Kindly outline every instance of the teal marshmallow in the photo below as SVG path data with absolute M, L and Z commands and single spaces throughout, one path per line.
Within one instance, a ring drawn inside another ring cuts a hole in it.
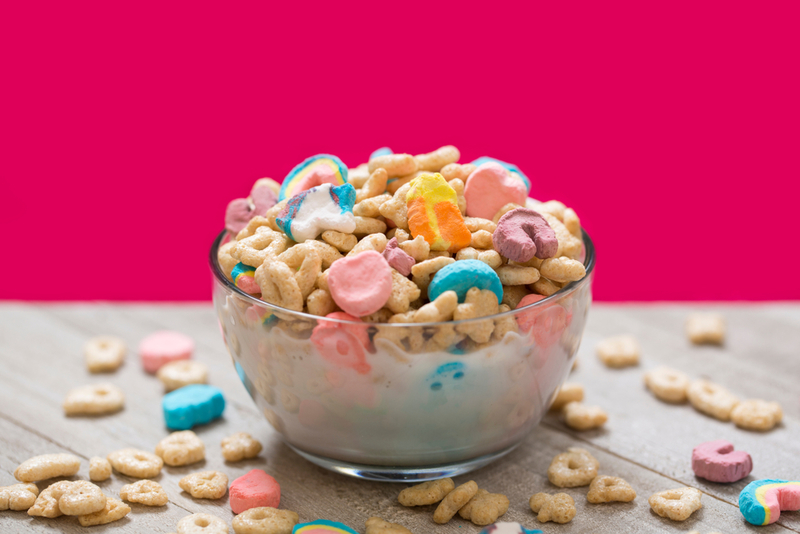
M 491 162 L 498 163 L 509 171 L 514 173 L 520 177 L 525 184 L 528 193 L 530 193 L 531 187 L 531 183 L 527 176 L 521 172 L 521 170 L 514 164 L 509 163 L 493 158 L 487 156 L 483 156 L 473 161 L 472 164 L 479 166 L 485 163 Z
M 194 384 L 180 388 L 165 395 L 162 401 L 162 406 L 167 427 L 176 430 L 189 430 L 196 425 L 205 424 L 220 417 L 224 411 L 225 401 L 221 390 L 213 386 L 202 384 Z
M 473 287 L 490 290 L 496 294 L 498 303 L 502 301 L 503 293 L 502 283 L 495 271 L 484 262 L 477 260 L 461 260 L 450 264 L 439 270 L 434 276 L 428 288 L 428 295 L 431 302 L 445 292 L 451 290 L 457 293 L 459 302 L 463 303 L 469 289 Z
M 394 154 L 391 148 L 387 147 L 383 147 L 376 150 L 369 156 L 369 160 L 372 160 L 378 157 L 383 156 L 390 155 Z

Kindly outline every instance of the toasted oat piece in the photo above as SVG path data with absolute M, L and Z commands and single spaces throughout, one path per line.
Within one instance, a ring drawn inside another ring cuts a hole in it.
M 689 339 L 693 344 L 713 344 L 720 345 L 724 343 L 725 333 L 725 323 L 724 319 L 721 315 L 712 313 L 694 313 L 687 318 L 686 327 L 686 332 Z

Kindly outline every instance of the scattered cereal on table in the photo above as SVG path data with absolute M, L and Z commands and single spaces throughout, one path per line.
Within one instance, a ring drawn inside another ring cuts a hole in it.
M 567 452 L 557 455 L 552 461 L 547 472 L 549 481 L 555 485 L 562 488 L 580 487 L 589 485 L 597 475 L 599 463 L 587 450 L 573 447 L 568 449 Z
M 663 366 L 647 372 L 644 376 L 644 380 L 647 387 L 657 398 L 663 401 L 673 403 L 684 403 L 687 399 L 687 391 L 690 384 L 689 377 L 682 372 Z
M 480 531 L 480 534 L 543 534 L 543 531 L 536 529 L 529 529 L 516 522 L 498 522 Z
M 98 384 L 79 387 L 69 391 L 63 403 L 63 408 L 66 415 L 70 416 L 111 414 L 119 411 L 124 407 L 125 397 L 123 391 L 118 387 L 112 384 Z
M 84 353 L 88 370 L 92 373 L 113 372 L 121 366 L 125 357 L 126 348 L 123 340 L 119 338 L 111 336 L 101 336 L 90 339 L 84 346 Z
M 228 487 L 228 476 L 218 471 L 209 470 L 190 474 L 182 478 L 179 482 L 179 487 L 195 498 L 210 499 L 217 499 L 221 498 L 226 494 Z
M 698 445 L 693 450 L 691 460 L 692 468 L 696 476 L 718 483 L 730 483 L 738 481 L 748 476 L 752 470 L 753 466 L 752 458 L 747 452 L 739 450 L 734 451 L 733 444 L 725 440 L 716 440 Z
M 10 510 L 13 511 L 27 511 L 34 503 L 39 493 L 38 487 L 32 483 L 21 483 L 3 487 L 0 487 L 0 511 Z
M 58 453 L 35 456 L 25 461 L 17 467 L 14 473 L 14 477 L 21 482 L 36 482 L 56 477 L 68 477 L 76 474 L 80 468 L 80 460 L 77 456 L 66 453 Z
M 465 505 L 474 497 L 478 490 L 477 484 L 472 480 L 466 483 L 458 486 L 446 495 L 439 504 L 434 513 L 433 518 L 436 523 L 441 524 L 447 523 L 457 513 L 459 509 Z
M 694 512 L 702 507 L 701 500 L 702 493 L 698 490 L 690 487 L 663 491 L 652 495 L 648 501 L 653 511 L 662 517 L 666 517 L 674 521 L 683 521 L 689 518 Z
M 543 493 L 537 493 L 530 498 L 529 504 L 532 511 L 537 514 L 538 521 L 543 522 L 553 522 L 561 524 L 570 522 L 576 516 L 576 510 L 573 498 L 567 494 L 563 493 L 558 493 L 554 495 L 550 495 Z
M 90 458 L 89 476 L 91 481 L 96 482 L 104 481 L 110 478 L 112 470 L 111 463 L 105 458 L 97 457 Z
M 367 519 L 365 524 L 366 530 L 365 534 L 413 534 L 410 530 L 403 526 L 396 523 L 389 522 L 377 517 L 371 517 Z
M 155 454 L 162 458 L 165 464 L 171 466 L 182 466 L 194 463 L 205 459 L 205 447 L 203 441 L 193 432 L 188 430 L 175 432 L 164 438 L 158 443 L 155 449 Z
M 636 365 L 639 363 L 640 353 L 640 348 L 637 340 L 633 336 L 627 335 L 614 336 L 616 337 L 607 338 L 598 343 L 596 347 L 597 354 L 602 363 L 611 368 L 618 368 Z
M 168 363 L 160 368 L 156 373 L 157 377 L 164 385 L 167 392 L 192 384 L 203 384 L 207 383 L 208 377 L 208 367 L 204 364 L 200 362 L 189 360 L 181 360 Z
M 498 518 L 506 513 L 509 507 L 510 503 L 509 499 L 504 495 L 490 493 L 486 490 L 479 489 L 477 493 L 457 512 L 464 519 L 469 520 L 474 524 L 480 526 L 488 525 L 495 522 Z
M 702 413 L 723 421 L 729 421 L 733 409 L 739 402 L 738 398 L 723 387 L 704 379 L 692 381 L 687 390 L 687 396 L 691 404 L 694 408 Z
M 328 520 L 320 520 L 299 524 L 294 527 L 293 534 L 324 534 L 328 533 L 333 534 L 358 534 L 358 532 L 344 524 Z
M 131 509 L 128 505 L 114 498 L 107 498 L 105 507 L 99 511 L 85 515 L 80 515 L 78 518 L 80 525 L 84 527 L 107 524 L 121 519 L 130 513 Z
M 250 434 L 243 432 L 239 432 L 227 437 L 222 440 L 221 445 L 222 454 L 225 460 L 229 462 L 235 462 L 256 457 L 261 452 L 262 448 L 261 443 L 253 438 Z
M 452 478 L 440 479 L 421 483 L 411 487 L 403 489 L 398 496 L 398 500 L 401 505 L 409 507 L 414 506 L 422 506 L 434 504 L 440 501 L 456 487 Z
M 149 506 L 162 506 L 166 505 L 168 501 L 168 497 L 162 486 L 157 482 L 150 480 L 140 480 L 133 483 L 123 485 L 120 490 L 120 496 L 122 500 Z
M 609 476 L 597 476 L 592 480 L 587 497 L 588 502 L 595 504 L 599 503 L 618 502 L 629 502 L 635 499 L 636 493 L 629 483 L 622 478 Z
M 194 350 L 194 341 L 187 336 L 178 332 L 168 331 L 157 331 L 143 339 L 139 345 L 139 352 L 144 370 L 149 373 L 153 374 L 157 372 L 160 367 L 172 361 L 190 359 Z
M 782 419 L 783 414 L 782 409 L 779 403 L 755 399 L 750 399 L 741 402 L 734 407 L 730 414 L 731 420 L 739 427 L 747 430 L 762 431 L 768 431 L 775 427 Z
M 61 481 L 50 485 L 41 492 L 32 506 L 28 510 L 28 515 L 52 518 L 62 515 L 79 516 L 90 514 L 103 510 L 106 505 L 107 499 L 98 486 L 88 481 L 78 480 L 80 481 Z
M 121 474 L 136 478 L 151 478 L 155 477 L 160 473 L 163 466 L 163 460 L 158 456 L 149 452 L 133 448 L 126 448 L 110 453 L 107 458 L 112 467 Z
M 562 410 L 569 402 L 581 402 L 584 398 L 584 390 L 583 385 L 575 382 L 565 382 L 557 392 L 555 398 L 550 406 L 550 410 L 557 411 Z
M 196 513 L 185 517 L 180 520 L 177 525 L 177 534 L 229 534 L 229 530 L 225 521 L 218 517 L 210 514 L 202 513 Z
M 581 431 L 599 428 L 604 425 L 608 418 L 607 414 L 602 408 L 595 406 L 587 406 L 580 402 L 573 401 L 566 404 L 563 409 L 564 420 L 567 426 L 575 430 Z
M 246 510 L 236 516 L 231 523 L 235 534 L 291 534 L 295 525 L 299 522 L 299 517 L 297 513 L 286 510 L 280 510 L 268 507 L 259 507 Z
M 721 315 L 712 313 L 694 313 L 687 318 L 686 327 L 686 332 L 689 339 L 693 344 L 708 344 L 721 345 L 724 343 L 725 331 L 725 320 Z

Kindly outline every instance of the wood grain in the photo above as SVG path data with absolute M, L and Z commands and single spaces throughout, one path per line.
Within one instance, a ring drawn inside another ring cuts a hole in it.
M 800 479 L 799 405 L 800 361 L 795 352 L 800 343 L 800 305 L 767 305 L 722 307 L 730 326 L 725 348 L 690 347 L 683 334 L 683 322 L 690 308 L 683 306 L 595 306 L 591 312 L 578 367 L 571 379 L 585 384 L 588 403 L 601 405 L 611 414 L 604 430 L 579 433 L 569 430 L 552 414 L 510 455 L 457 481 L 475 480 L 483 488 L 508 495 L 512 505 L 504 520 L 539 526 L 526 502 L 533 493 L 565 491 L 575 498 L 579 514 L 567 525 L 542 524 L 544 532 L 586 533 L 671 532 L 800 532 L 800 513 L 783 513 L 779 524 L 756 528 L 744 522 L 736 505 L 739 490 L 751 479 L 770 477 Z M 88 478 L 88 458 L 132 445 L 150 451 L 167 433 L 159 405 L 163 390 L 159 380 L 142 372 L 134 353 L 139 340 L 156 329 L 174 329 L 191 335 L 197 342 L 196 359 L 210 366 L 210 382 L 224 389 L 228 403 L 224 419 L 196 430 L 207 446 L 207 460 L 184 468 L 165 468 L 158 479 L 170 497 L 168 506 L 156 509 L 132 504 L 133 512 L 120 522 L 90 529 L 96 532 L 174 532 L 177 521 L 189 513 L 204 511 L 232 520 L 226 497 L 217 501 L 195 500 L 178 488 L 178 480 L 187 473 L 205 469 L 223 470 L 231 480 L 254 468 L 265 469 L 282 484 L 282 508 L 296 510 L 303 521 L 324 518 L 342 521 L 363 532 L 364 520 L 373 514 L 405 525 L 416 533 L 477 533 L 481 529 L 457 517 L 444 527 L 432 523 L 433 506 L 408 510 L 395 500 L 402 485 L 361 481 L 331 473 L 303 460 L 287 448 L 255 409 L 231 364 L 209 305 L 40 305 L 2 304 L 0 312 L 0 485 L 14 484 L 13 469 L 30 456 L 51 452 L 72 452 L 85 460 L 77 478 Z M 748 432 L 704 416 L 687 406 L 671 406 L 655 400 L 642 385 L 643 371 L 664 363 L 696 376 L 708 376 L 741 396 L 781 401 L 786 417 L 781 427 L 769 433 Z M 594 505 L 586 503 L 587 488 L 560 490 L 547 482 L 546 469 L 554 455 L 576 444 L 589 449 L 601 463 L 600 473 L 625 477 L 639 493 L 634 503 Z M 695 478 L 690 467 L 691 448 L 699 442 L 724 438 L 753 454 L 755 469 L 750 479 L 731 485 L 714 484 Z M 74 386 L 105 381 L 116 383 L 127 392 L 126 409 L 118 414 L 92 418 L 64 418 L 60 405 L 66 392 Z M 82 347 L 88 337 L 101 334 L 122 336 L 130 349 L 126 363 L 116 374 L 90 375 L 83 364 Z M 703 490 L 703 508 L 683 524 L 660 518 L 650 511 L 646 498 L 653 492 L 687 485 Z M 641 366 L 616 371 L 603 367 L 593 354 L 594 344 L 604 336 L 630 332 L 639 338 L 644 350 Z M 32 519 L 23 512 L 0 512 L 0 532 L 85 532 L 74 518 Z M 220 439 L 236 431 L 249 431 L 266 446 L 259 458 L 233 465 L 222 461 Z M 110 495 L 118 496 L 119 488 L 132 480 L 116 473 L 100 486 Z

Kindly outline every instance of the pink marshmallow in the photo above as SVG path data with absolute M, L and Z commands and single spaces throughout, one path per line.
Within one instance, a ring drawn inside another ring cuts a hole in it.
M 398 247 L 397 239 L 393 237 L 387 244 L 382 255 L 390 266 L 404 276 L 410 276 L 412 267 L 416 264 L 415 259 Z
M 251 508 L 264 507 L 278 508 L 280 501 L 280 486 L 276 480 L 262 470 L 254 469 L 246 474 L 234 480 L 229 487 L 230 505 L 233 512 L 239 514 Z
M 495 249 L 501 254 L 511 260 L 519 262 L 526 262 L 535 257 L 542 259 L 554 257 L 558 250 L 558 241 L 554 231 L 546 220 L 537 212 L 528 208 L 518 208 L 508 212 L 500 218 L 492 238 Z
M 149 373 L 156 373 L 160 367 L 170 362 L 178 360 L 191 359 L 194 348 L 194 341 L 187 336 L 178 332 L 168 331 L 158 331 L 143 339 L 139 345 L 139 352 L 144 370 Z
M 734 451 L 734 445 L 724 439 L 699 444 L 692 452 L 692 468 L 696 476 L 715 482 L 728 483 L 739 481 L 749 475 L 753 467 L 751 456 L 745 451 Z
M 365 350 L 369 351 L 371 346 L 367 329 L 368 325 L 363 322 L 363 326 L 320 320 L 312 331 L 311 340 L 323 358 L 339 367 L 352 369 L 361 374 L 366 374 L 371 370 L 371 366 L 367 363 Z M 329 318 L 350 321 L 361 323 L 360 319 L 343 312 L 334 312 L 325 316 Z
M 242 198 L 231 201 L 227 207 L 225 217 L 226 229 L 233 234 L 236 234 L 244 228 L 253 217 L 265 215 L 268 209 L 277 203 L 278 198 L 275 192 L 267 185 L 257 183 L 251 192 L 249 199 Z
M 523 181 L 510 175 L 506 168 L 499 164 L 492 162 L 488 162 L 480 166 L 470 174 L 465 185 L 464 194 L 467 204 L 466 216 L 483 218 L 491 220 L 502 207 L 509 203 L 514 203 L 524 207 L 527 197 L 527 190 Z
M 391 268 L 384 257 L 376 251 L 371 250 L 337 260 L 329 267 L 327 280 L 331 295 L 336 304 L 347 313 L 357 317 L 361 317 L 377 311 L 383 307 L 390 297 L 392 289 L 392 281 Z

